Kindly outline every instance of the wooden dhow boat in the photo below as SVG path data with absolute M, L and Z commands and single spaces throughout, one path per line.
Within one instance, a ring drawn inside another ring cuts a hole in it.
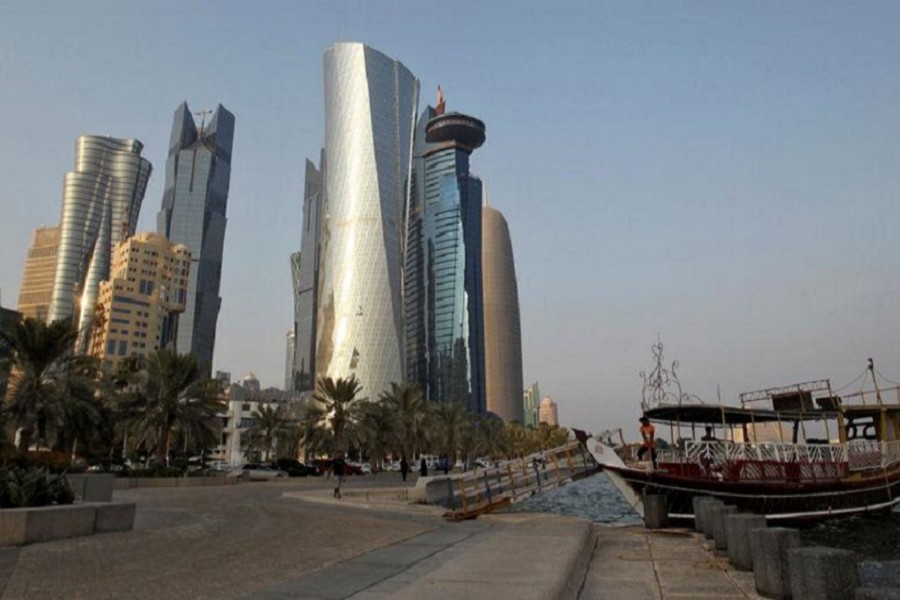
M 872 359 L 861 378 L 870 379 L 874 389 L 837 396 L 826 379 L 740 394 L 741 407 L 707 405 L 681 393 L 673 363 L 671 372 L 661 368 L 662 346 L 658 344 L 658 361 L 648 398 L 645 375 L 644 415 L 654 424 L 657 432 L 656 462 L 634 460 L 633 447 L 614 448 L 602 439 L 585 439 L 588 450 L 630 504 L 643 515 L 642 498 L 649 493 L 665 495 L 670 519 L 693 519 L 692 499 L 696 496 L 712 496 L 746 511 L 764 515 L 770 520 L 789 521 L 819 520 L 846 515 L 889 510 L 900 501 L 900 386 L 880 388 Z M 677 393 L 659 392 L 660 385 L 675 383 Z M 672 443 L 660 441 L 667 432 Z

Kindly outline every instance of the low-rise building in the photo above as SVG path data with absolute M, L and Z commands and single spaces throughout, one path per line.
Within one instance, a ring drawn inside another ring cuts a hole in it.
M 101 359 L 105 366 L 112 367 L 127 356 L 149 354 L 161 348 L 172 348 L 178 325 L 177 315 L 185 310 L 187 283 L 191 260 L 191 252 L 185 245 L 173 245 L 163 236 L 153 233 L 140 233 L 117 245 L 109 280 L 101 283 L 93 331 L 91 336 L 90 353 Z

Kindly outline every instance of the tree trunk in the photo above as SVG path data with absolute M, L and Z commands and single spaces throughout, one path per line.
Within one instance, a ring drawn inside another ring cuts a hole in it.
M 163 427 L 160 437 L 160 441 L 157 450 L 156 460 L 158 464 L 163 464 L 164 466 L 168 466 L 168 455 L 170 435 L 170 427 Z

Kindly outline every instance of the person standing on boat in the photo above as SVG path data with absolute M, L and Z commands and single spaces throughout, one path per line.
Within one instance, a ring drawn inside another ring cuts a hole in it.
M 705 435 L 701 437 L 701 441 L 708 442 L 719 441 L 716 437 L 713 432 L 713 428 L 710 426 L 705 426 Z
M 640 432 L 642 440 L 640 449 L 638 451 L 637 456 L 638 460 L 642 460 L 644 455 L 649 451 L 652 464 L 654 469 L 656 468 L 655 435 L 655 428 L 650 421 L 648 417 L 644 416 L 640 418 L 641 425 Z

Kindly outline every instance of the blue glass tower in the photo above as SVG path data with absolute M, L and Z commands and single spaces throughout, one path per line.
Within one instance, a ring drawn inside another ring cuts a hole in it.
M 411 179 L 406 256 L 405 300 L 406 330 L 407 381 L 419 383 L 428 399 L 438 402 L 464 402 L 472 412 L 486 413 L 486 406 L 481 248 L 481 215 L 482 181 L 469 173 L 470 154 L 485 142 L 485 125 L 479 119 L 457 113 L 443 114 L 441 102 L 438 110 L 427 107 L 417 126 L 413 174 Z
M 181 353 L 195 353 L 207 372 L 211 369 L 215 342 L 217 321 L 221 300 L 219 296 L 235 117 L 220 104 L 211 114 L 210 120 L 198 128 L 185 102 L 176 110 L 170 141 L 162 209 L 158 214 L 157 229 L 173 243 L 186 245 L 191 249 L 193 263 L 190 269 L 186 307 L 179 319 L 176 337 L 176 350 Z

